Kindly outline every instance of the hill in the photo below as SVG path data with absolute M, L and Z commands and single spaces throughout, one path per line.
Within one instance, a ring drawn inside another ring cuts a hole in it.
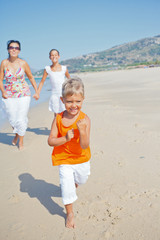
M 121 45 L 115 46 L 107 50 L 102 51 L 84 55 L 66 60 L 60 62 L 60 64 L 65 65 L 67 66 L 70 73 L 76 72 L 95 71 L 118 69 L 120 69 L 125 68 L 130 66 L 145 65 L 156 64 L 160 64 L 160 35 L 157 36 L 148 38 L 141 39 L 137 41 L 123 44 Z M 41 70 L 36 73 L 38 74 L 42 74 Z

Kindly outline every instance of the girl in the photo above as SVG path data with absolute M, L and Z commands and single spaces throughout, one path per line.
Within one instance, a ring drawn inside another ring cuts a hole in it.
M 59 64 L 59 57 L 60 59 L 59 51 L 55 49 L 52 49 L 49 53 L 49 58 L 51 59 L 52 63 L 52 65 L 50 66 L 46 66 L 45 68 L 41 82 L 39 83 L 38 90 L 39 95 L 45 81 L 48 75 L 50 79 L 52 93 L 49 102 L 49 111 L 51 111 L 55 113 L 56 116 L 56 114 L 65 110 L 64 104 L 62 102 L 60 98 L 62 94 L 62 85 L 65 80 L 65 77 L 70 78 L 70 76 L 66 67 Z

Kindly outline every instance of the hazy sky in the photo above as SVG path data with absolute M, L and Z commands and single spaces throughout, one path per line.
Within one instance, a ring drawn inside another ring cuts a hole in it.
M 51 0 L 0 0 L 0 62 L 7 57 L 6 42 L 11 39 L 19 40 L 22 46 L 22 50 L 19 56 L 27 61 L 32 68 L 41 69 L 50 63 L 48 56 L 50 49 L 55 48 L 60 51 L 61 59 L 59 60 L 63 60 L 82 55 L 108 49 L 116 45 L 138 40 L 147 37 L 155 36 L 160 34 L 160 0 L 136 0 L 132 1 L 126 0 L 74 0 L 61 0 L 57 1 Z

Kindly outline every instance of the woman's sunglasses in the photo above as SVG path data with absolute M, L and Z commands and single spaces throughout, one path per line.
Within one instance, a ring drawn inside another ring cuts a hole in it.
M 18 47 L 14 47 L 10 46 L 9 49 L 10 50 L 14 50 L 12 49 L 19 50 L 21 49 Z

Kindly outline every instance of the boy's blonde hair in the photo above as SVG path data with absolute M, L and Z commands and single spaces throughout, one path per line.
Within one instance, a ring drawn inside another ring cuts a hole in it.
M 71 95 L 75 94 L 81 94 L 84 98 L 84 85 L 81 79 L 77 77 L 76 78 L 72 78 L 64 82 L 62 86 L 62 97 L 64 98 L 69 95 L 73 96 Z

